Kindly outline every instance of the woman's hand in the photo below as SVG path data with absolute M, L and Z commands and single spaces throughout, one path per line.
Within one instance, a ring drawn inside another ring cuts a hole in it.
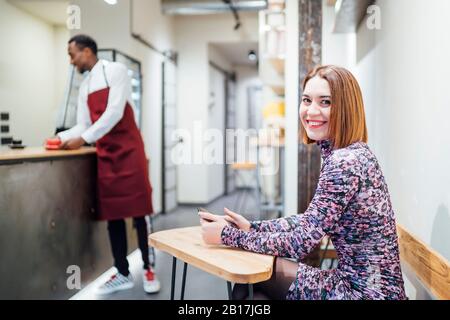
M 235 225 L 237 228 L 247 232 L 250 231 L 251 224 L 250 223 L 246 218 L 241 215 L 234 212 L 233 212 L 227 208 L 224 208 L 224 212 L 225 214 L 224 219 L 228 222 Z
M 225 217 L 223 216 L 213 214 L 209 212 L 201 211 L 198 212 L 198 213 L 200 217 L 200 222 L 202 225 L 202 222 L 213 222 L 219 220 L 225 220 Z
M 222 244 L 221 238 L 221 234 L 224 227 L 228 225 L 228 224 L 224 217 L 205 212 L 199 212 L 201 228 L 202 228 L 202 237 L 205 243 L 213 245 L 218 245 Z

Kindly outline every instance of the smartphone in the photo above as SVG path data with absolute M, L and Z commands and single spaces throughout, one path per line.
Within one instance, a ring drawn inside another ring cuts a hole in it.
M 203 212 L 207 212 L 211 214 L 215 214 L 214 215 L 216 214 L 212 213 L 208 210 L 204 208 L 200 207 L 197 208 L 198 212 L 202 211 Z M 237 225 L 231 222 L 228 222 L 230 225 L 236 228 L 238 228 Z M 209 222 L 213 222 L 212 220 L 204 219 L 204 220 Z

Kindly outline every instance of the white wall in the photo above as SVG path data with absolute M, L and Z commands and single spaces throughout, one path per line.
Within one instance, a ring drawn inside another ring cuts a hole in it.
M 234 18 L 229 14 L 223 15 L 189 16 L 180 16 L 175 18 L 176 49 L 179 53 L 178 74 L 178 110 L 179 128 L 187 130 L 195 139 L 201 139 L 198 144 L 189 146 L 186 142 L 186 147 L 197 151 L 199 155 L 205 146 L 200 133 L 194 137 L 194 124 L 196 121 L 204 130 L 211 127 L 208 121 L 209 69 L 208 63 L 209 55 L 208 43 L 218 42 L 258 41 L 258 18 L 256 14 L 241 14 L 242 27 L 234 32 Z M 202 163 L 201 157 L 197 164 L 183 164 L 178 167 L 178 201 L 184 203 L 209 203 L 215 196 L 210 184 L 216 182 L 210 181 L 208 165 Z
M 67 84 L 67 79 L 69 72 L 69 64 L 70 60 L 67 51 L 67 43 L 70 38 L 70 34 L 65 26 L 53 26 L 54 34 L 54 52 L 55 86 L 55 105 L 58 110 L 60 106 L 64 101 L 64 95 Z
M 97 41 L 100 48 L 114 48 L 142 62 L 143 85 L 142 126 L 141 130 L 144 140 L 146 153 L 150 160 L 150 180 L 153 186 L 153 202 L 155 211 L 159 212 L 161 208 L 161 179 L 162 175 L 161 152 L 161 97 L 161 65 L 163 61 L 163 57 L 143 45 L 130 36 L 130 1 L 118 1 L 117 5 L 111 6 L 102 1 L 82 0 L 74 0 L 74 4 L 80 5 L 82 15 L 81 20 L 81 30 L 74 30 L 71 34 L 84 33 L 90 34 Z M 161 14 L 160 1 L 133 0 L 133 31 L 141 35 L 146 40 L 161 50 L 174 49 L 172 19 Z
M 443 255 L 446 259 L 450 260 L 450 218 L 449 214 L 450 198 L 450 136 L 448 132 L 448 120 L 450 116 L 450 104 L 447 95 L 449 88 L 448 74 L 450 74 L 450 39 L 447 34 L 450 29 L 450 21 L 447 16 L 450 11 L 450 2 L 445 0 L 399 0 L 395 1 L 381 0 L 376 3 L 381 9 L 381 30 L 369 30 L 363 22 L 355 36 L 354 44 L 347 47 L 345 52 L 337 53 L 341 48 L 330 43 L 331 35 L 324 39 L 324 55 L 327 59 L 326 63 L 343 63 L 342 54 L 352 57 L 346 66 L 354 72 L 361 85 L 365 101 L 369 131 L 369 144 L 377 156 L 387 181 L 398 223 Z M 407 287 L 410 297 L 423 297 L 424 292 L 407 281 Z
M 4 0 L 0 0 L 0 37 L 4 46 L 0 52 L 0 110 L 10 112 L 10 120 L 11 136 L 22 139 L 24 144 L 31 146 L 41 145 L 46 138 L 54 134 L 56 115 L 64 91 L 59 82 L 67 76 L 67 69 L 61 68 L 61 51 L 64 50 L 63 58 L 67 55 L 65 51 L 68 32 L 62 28 L 56 27 L 13 6 Z
M 209 44 L 208 45 L 208 60 L 213 63 L 217 66 L 224 70 L 228 72 L 232 72 L 233 68 L 233 67 L 232 63 L 228 60 L 216 46 Z

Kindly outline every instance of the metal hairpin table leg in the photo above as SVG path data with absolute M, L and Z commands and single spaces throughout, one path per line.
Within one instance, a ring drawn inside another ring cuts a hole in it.
M 171 292 L 171 300 L 174 300 L 175 284 L 176 270 L 177 258 L 175 257 L 173 257 L 172 272 Z
M 253 284 L 249 284 L 249 300 L 254 300 Z
M 231 282 L 227 281 L 227 285 L 228 297 L 229 300 L 232 300 L 232 289 Z
M 189 265 L 185 262 L 184 264 L 183 273 L 182 281 L 181 296 L 180 300 L 184 300 L 185 286 L 186 281 L 187 265 Z
M 153 268 L 155 268 L 156 258 L 155 250 L 153 246 L 149 246 L 149 258 L 150 266 Z M 154 228 L 153 224 L 153 220 L 152 216 L 149 215 L 148 218 L 148 234 L 154 233 L 153 232 Z

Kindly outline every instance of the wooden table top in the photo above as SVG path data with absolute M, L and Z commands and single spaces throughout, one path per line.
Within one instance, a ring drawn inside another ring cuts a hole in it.
M 193 266 L 231 282 L 238 283 L 258 283 L 270 279 L 273 269 L 274 257 L 250 252 L 235 248 L 228 247 L 220 245 L 209 245 L 205 244 L 201 236 L 201 226 L 192 227 L 172 229 L 153 233 L 149 236 L 149 244 L 157 249 L 166 252 L 179 259 Z
M 79 149 L 75 150 L 47 150 L 43 147 L 27 147 L 23 149 L 16 149 L 2 148 L 0 151 L 0 161 L 18 160 L 29 159 L 40 159 L 60 157 L 85 155 L 92 154 L 96 153 L 96 147 L 83 147 Z

